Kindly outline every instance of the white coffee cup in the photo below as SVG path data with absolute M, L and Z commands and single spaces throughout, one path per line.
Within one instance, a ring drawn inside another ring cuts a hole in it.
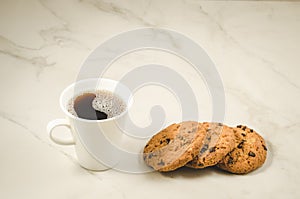
M 125 124 L 125 119 L 128 115 L 128 110 L 132 103 L 132 95 L 129 89 L 118 81 L 101 78 L 92 78 L 90 79 L 81 80 L 70 85 L 61 93 L 60 100 L 60 106 L 66 117 L 65 119 L 56 119 L 48 123 L 47 127 L 47 131 L 49 134 L 51 140 L 56 143 L 62 145 L 74 145 L 78 161 L 79 164 L 86 169 L 99 171 L 111 168 L 118 164 L 120 154 L 118 149 L 121 147 L 123 134 L 121 129 Z M 96 90 L 105 90 L 110 91 L 117 95 L 125 102 L 126 106 L 125 111 L 115 117 L 102 120 L 90 120 L 78 118 L 67 111 L 69 100 L 80 93 L 94 91 Z M 70 139 L 66 140 L 54 135 L 54 128 L 64 126 L 69 128 L 71 132 Z M 97 157 L 93 156 L 93 151 L 97 151 Z

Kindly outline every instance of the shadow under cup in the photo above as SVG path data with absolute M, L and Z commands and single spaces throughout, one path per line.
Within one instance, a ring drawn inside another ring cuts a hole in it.
M 122 148 L 122 140 L 123 134 L 122 129 L 124 129 L 126 118 L 128 115 L 128 110 L 132 104 L 132 95 L 129 89 L 118 81 L 102 78 L 100 79 L 96 78 L 94 79 L 86 79 L 74 83 L 65 89 L 62 93 L 60 99 L 60 105 L 67 118 L 75 143 L 75 148 L 79 164 L 85 168 L 92 170 L 106 170 L 104 169 L 112 168 L 117 165 L 120 159 L 120 148 Z M 91 120 L 79 118 L 68 112 L 68 107 L 69 101 L 75 96 L 87 92 L 97 91 L 95 90 L 106 90 L 111 92 L 121 98 L 126 105 L 125 110 L 120 114 L 114 117 L 102 120 Z

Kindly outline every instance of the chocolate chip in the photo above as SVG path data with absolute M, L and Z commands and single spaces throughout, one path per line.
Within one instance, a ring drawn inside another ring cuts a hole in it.
M 267 147 L 264 145 L 262 145 L 265 151 L 267 151 Z
M 230 156 L 227 163 L 229 164 L 233 164 L 233 158 L 231 157 Z
M 148 156 L 149 160 L 150 159 L 154 156 L 153 155 L 151 152 Z
M 250 129 L 251 134 L 253 131 L 253 129 Z
M 242 126 L 243 125 L 238 125 L 237 128 L 241 128 Z
M 209 149 L 210 154 L 211 153 L 215 151 L 216 149 L 216 147 L 213 147 Z
M 160 144 L 162 144 L 162 140 L 160 140 Z
M 160 166 L 164 166 L 165 164 L 163 160 L 162 160 L 156 165 Z
M 242 141 L 242 142 L 238 144 L 237 148 L 241 149 L 243 147 L 244 141 Z
M 244 131 L 245 131 L 247 127 L 245 126 L 241 129 Z
M 169 144 L 170 140 L 168 137 L 166 140 L 167 144 Z
M 205 144 L 202 148 L 200 152 L 200 153 L 204 153 L 208 148 L 208 144 Z
M 222 123 L 218 123 L 219 127 L 220 126 L 224 125 Z
M 248 154 L 249 156 L 254 157 L 257 155 L 253 152 L 251 150 Z
M 189 133 L 193 132 L 189 130 L 188 133 Z
M 150 145 L 148 144 L 144 147 L 146 148 Z
M 205 165 L 201 163 L 197 163 L 199 164 L 197 166 L 201 167 Z
M 240 134 L 245 137 L 247 135 L 244 133 Z

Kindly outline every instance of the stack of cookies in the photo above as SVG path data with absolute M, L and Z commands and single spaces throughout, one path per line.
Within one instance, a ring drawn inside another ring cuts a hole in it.
M 239 125 L 233 128 L 220 123 L 210 123 L 208 122 L 200 123 L 192 121 L 188 121 L 177 124 L 173 124 L 159 132 L 150 139 L 144 148 L 143 157 L 147 165 L 158 171 L 165 172 L 174 170 L 181 167 L 185 166 L 197 169 L 213 166 L 232 173 L 239 174 L 246 174 L 260 167 L 266 161 L 267 149 L 264 139 L 255 131 L 245 126 Z

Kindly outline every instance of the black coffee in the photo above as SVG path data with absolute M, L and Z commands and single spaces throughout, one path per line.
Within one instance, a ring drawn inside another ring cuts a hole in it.
M 92 105 L 93 105 L 93 101 L 96 97 L 96 94 L 92 93 L 84 93 L 84 94 L 77 97 L 74 101 L 74 109 L 78 117 L 85 119 L 94 120 L 98 120 L 107 119 L 107 114 L 105 113 L 94 109 Z
M 101 120 L 114 117 L 122 113 L 126 109 L 126 105 L 120 97 L 113 93 L 109 91 L 103 90 L 95 90 L 97 91 L 86 92 L 76 96 L 69 101 L 68 106 L 68 111 L 75 116 L 83 119 L 96 120 Z

